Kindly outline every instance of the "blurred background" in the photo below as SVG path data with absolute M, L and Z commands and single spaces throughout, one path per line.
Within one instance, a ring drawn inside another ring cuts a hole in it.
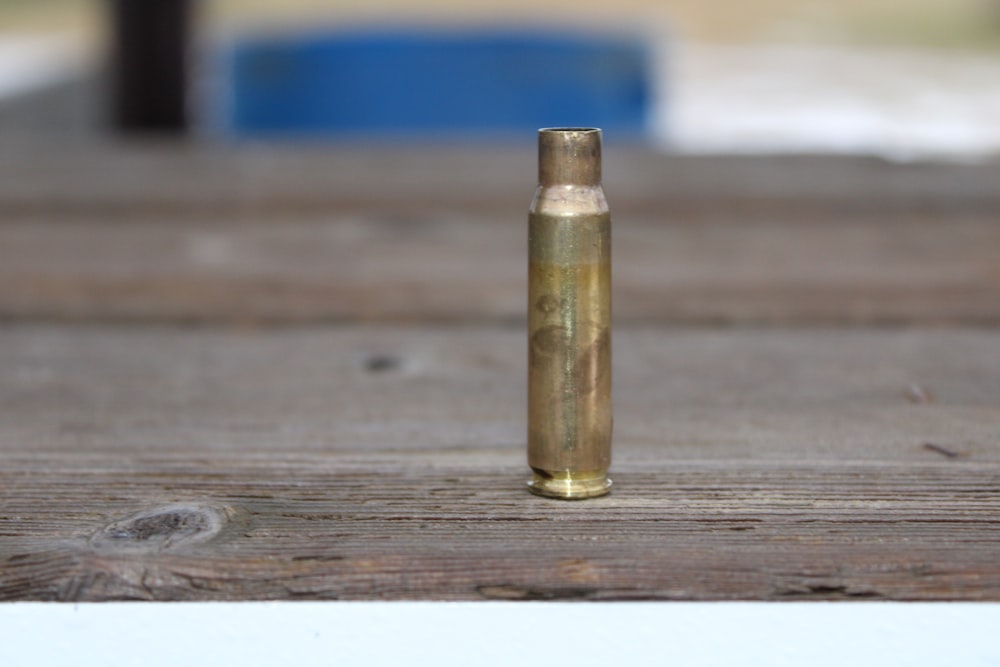
M 158 132 L 210 141 L 267 138 L 375 139 L 404 136 L 447 141 L 520 134 L 540 125 L 603 124 L 610 137 L 688 153 L 825 152 L 875 154 L 902 160 L 927 158 L 973 159 L 1000 151 L 1000 0 L 746 0 L 727 2 L 672 0 L 462 2 L 458 0 L 281 0 L 0 0 L 0 136 L 100 136 L 116 132 Z

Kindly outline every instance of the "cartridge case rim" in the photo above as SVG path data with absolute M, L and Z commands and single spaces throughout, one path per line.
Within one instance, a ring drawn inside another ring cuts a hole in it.
M 533 477 L 528 483 L 529 490 L 536 495 L 549 498 L 568 500 L 573 500 L 600 497 L 608 494 L 613 484 L 606 471 L 584 472 L 577 472 L 565 471 L 552 473 L 533 468 Z

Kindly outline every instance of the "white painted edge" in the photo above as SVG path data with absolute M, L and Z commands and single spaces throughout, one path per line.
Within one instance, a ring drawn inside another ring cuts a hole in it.
M 145 667 L 188 665 L 334 665 L 347 667 L 365 665 L 508 666 L 543 662 L 577 667 L 623 665 L 815 667 L 854 667 L 858 665 L 995 667 L 1000 664 L 1000 603 L 641 603 L 256 602 L 252 603 L 109 603 L 93 604 L 11 603 L 0 605 L 0 666 L 9 667 L 52 665 L 141 665 Z

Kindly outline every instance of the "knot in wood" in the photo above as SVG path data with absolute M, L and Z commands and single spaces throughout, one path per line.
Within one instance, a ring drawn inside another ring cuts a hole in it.
M 205 542 L 218 534 L 226 522 L 227 512 L 223 509 L 207 505 L 171 505 L 141 512 L 108 524 L 90 539 L 92 546 L 102 549 L 151 552 L 175 548 L 179 546 Z

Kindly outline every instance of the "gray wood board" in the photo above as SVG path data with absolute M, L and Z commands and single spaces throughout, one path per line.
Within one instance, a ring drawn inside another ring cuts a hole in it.
M 230 145 L 186 143 L 4 142 L 0 148 L 0 215 L 43 213 L 71 217 L 98 214 L 120 218 L 197 212 L 275 212 L 341 209 L 370 211 L 373 206 L 386 211 L 497 210 L 524 211 L 535 184 L 536 150 L 531 136 L 520 142 L 484 142 L 452 147 L 430 144 L 355 145 L 335 143 L 309 146 L 274 143 Z M 824 210 L 847 214 L 929 212 L 996 212 L 1000 206 L 1000 160 L 974 164 L 919 162 L 895 163 L 876 158 L 845 156 L 685 156 L 646 151 L 614 142 L 613 137 L 606 143 L 604 179 L 613 208 L 626 214 L 721 211 L 731 215 L 757 211 Z
M 521 198 L 505 216 L 440 211 L 435 214 L 344 213 L 289 213 L 279 219 L 256 212 L 210 216 L 198 214 L 110 221 L 97 213 L 72 219 L 16 215 L 0 223 L 0 317 L 6 320 L 243 323 L 372 321 L 512 322 L 524 319 L 526 286 L 526 200 Z M 614 309 L 617 322 L 689 324 L 772 325 L 1000 324 L 1000 217 L 979 214 L 837 215 L 818 210 L 809 214 L 755 215 L 701 215 L 696 222 L 665 215 L 616 215 L 614 221 Z
M 519 322 L 524 316 L 526 210 L 534 184 L 534 147 L 528 139 L 521 145 L 482 144 L 465 148 L 331 145 L 321 148 L 256 145 L 31 143 L 5 145 L 0 154 L 0 320 L 240 323 L 375 321 Z M 1000 164 L 899 164 L 859 157 L 670 156 L 609 145 L 605 173 L 614 214 L 615 310 L 618 322 L 768 326 L 938 324 L 1000 324 Z
M 0 599 L 132 599 L 925 599 L 1000 600 L 1000 340 L 992 332 L 972 330 L 676 330 L 623 325 L 615 333 L 616 487 L 610 498 L 568 503 L 531 497 L 524 489 L 524 336 L 519 327 L 337 326 L 254 329 L 18 325 L 0 332 Z

